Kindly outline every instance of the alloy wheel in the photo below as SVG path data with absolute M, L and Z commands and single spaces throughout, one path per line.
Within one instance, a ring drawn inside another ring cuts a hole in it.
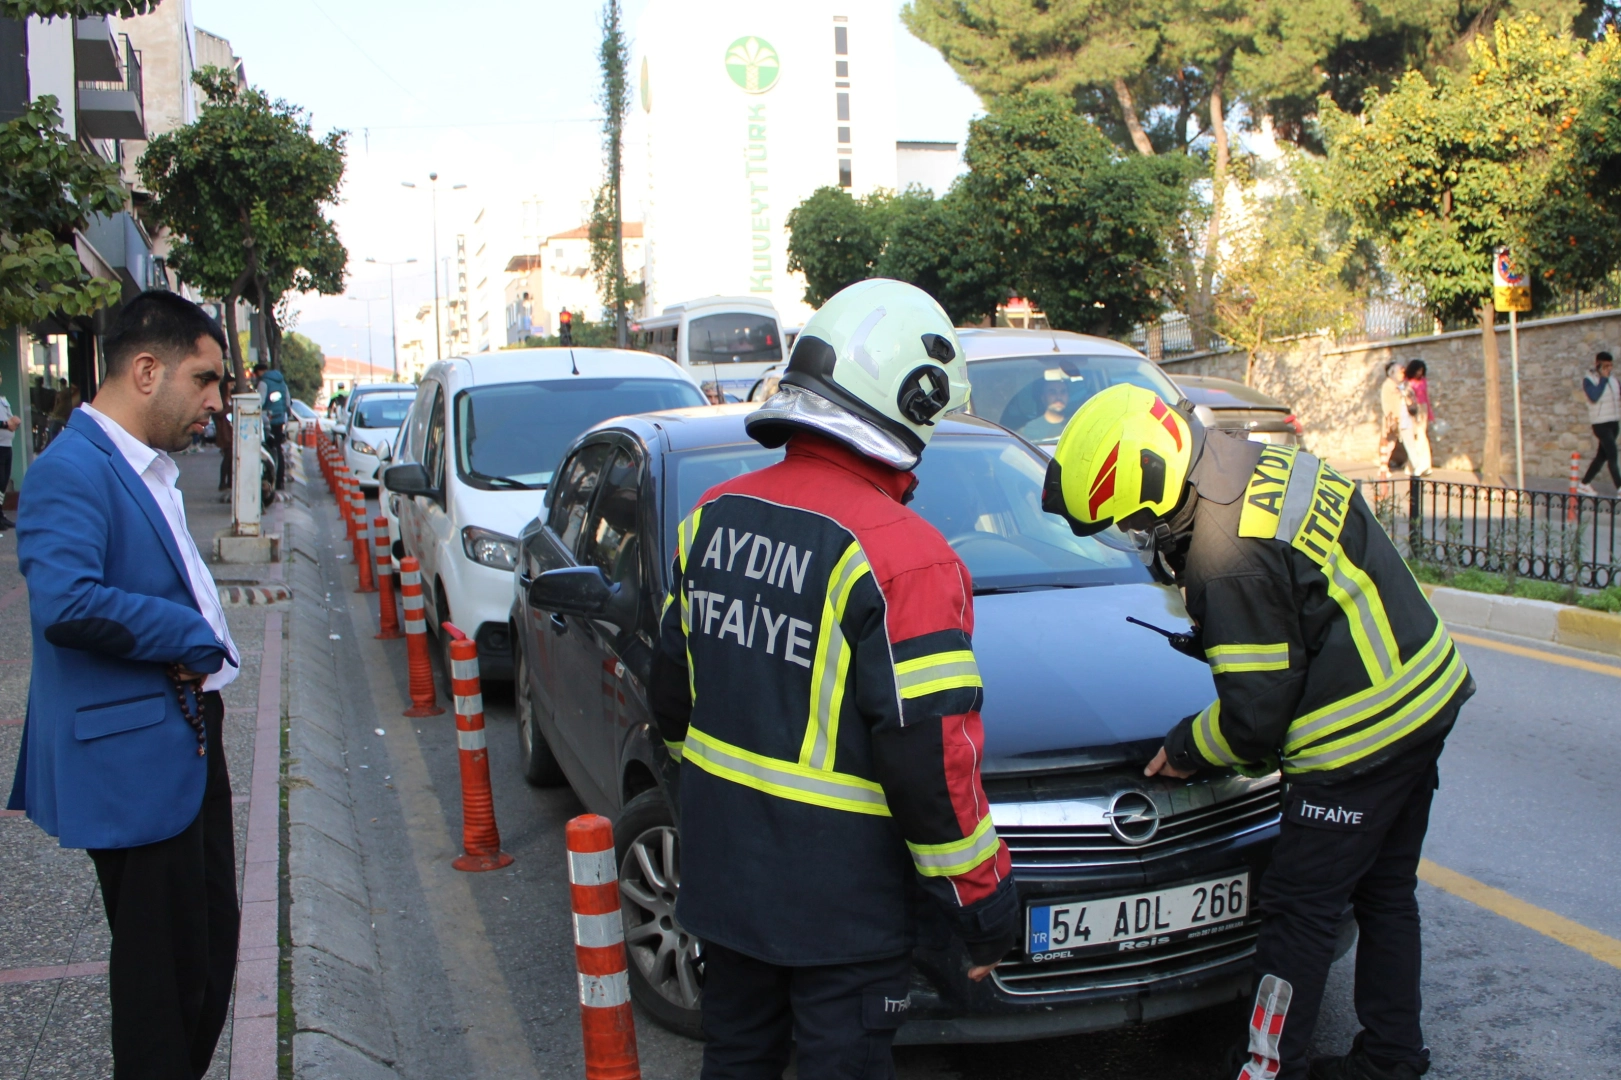
M 675 920 L 675 906 L 680 882 L 678 833 L 674 827 L 666 825 L 647 829 L 632 841 L 624 857 L 619 880 L 627 950 L 645 980 L 663 998 L 682 1009 L 696 1010 L 700 1004 L 703 961 L 701 943 Z

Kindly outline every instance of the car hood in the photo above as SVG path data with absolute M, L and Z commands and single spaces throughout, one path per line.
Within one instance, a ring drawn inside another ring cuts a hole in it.
M 540 513 L 545 495 L 545 489 L 517 490 L 485 490 L 458 483 L 457 498 L 457 523 L 464 527 L 470 525 L 486 528 L 516 539 L 525 525 Z
M 1125 622 L 1128 615 L 1173 631 L 1188 630 L 1188 619 L 1179 597 L 1170 589 L 1147 583 L 976 596 L 973 646 L 984 683 L 985 774 L 1015 774 L 1146 761 L 1166 733 L 1182 718 L 1199 711 L 1214 699 L 1215 691 L 1208 665 L 1174 651 L 1159 634 Z

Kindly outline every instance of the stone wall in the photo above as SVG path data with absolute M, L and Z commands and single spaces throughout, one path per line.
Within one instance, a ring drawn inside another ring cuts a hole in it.
M 1386 363 L 1418 358 L 1426 361 L 1432 405 L 1446 430 L 1430 433 L 1437 468 L 1477 470 L 1484 442 L 1484 382 L 1480 331 L 1472 330 L 1340 347 L 1327 338 L 1307 338 L 1256 359 L 1253 385 L 1290 405 L 1305 428 L 1305 447 L 1327 459 L 1373 462 L 1378 444 L 1379 384 Z M 1589 458 L 1594 444 L 1579 383 L 1599 349 L 1621 355 L 1621 311 L 1525 320 L 1519 328 L 1522 417 L 1526 476 L 1566 478 L 1572 451 Z M 1511 480 L 1514 466 L 1513 397 L 1508 326 L 1497 327 L 1500 356 L 1503 472 Z M 1236 351 L 1163 362 L 1168 374 L 1211 375 L 1243 380 L 1247 356 Z

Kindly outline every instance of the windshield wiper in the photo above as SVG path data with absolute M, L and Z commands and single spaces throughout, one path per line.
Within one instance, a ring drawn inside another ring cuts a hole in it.
M 517 490 L 531 490 L 533 486 L 509 477 L 486 474 L 476 471 L 469 471 L 469 476 L 494 486 Z
M 1105 583 L 1046 583 L 1006 586 L 984 587 L 976 586 L 973 590 L 974 596 L 1019 593 L 1051 589 L 1074 589 L 1094 587 Z

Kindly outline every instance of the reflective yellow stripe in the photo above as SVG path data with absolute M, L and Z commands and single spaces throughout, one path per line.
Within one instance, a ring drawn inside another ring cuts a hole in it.
M 1438 622 L 1427 644 L 1391 678 L 1297 718 L 1291 724 L 1286 735 L 1284 749 L 1286 754 L 1291 754 L 1340 730 L 1368 719 L 1393 706 L 1405 695 L 1426 681 L 1453 650 L 1443 626 Z
M 688 556 L 696 539 L 702 513 L 704 507 L 699 506 L 685 519 L 681 523 L 678 529 L 678 564 L 684 574 Z
M 1345 614 L 1357 649 L 1371 682 L 1377 684 L 1389 678 L 1399 663 L 1399 650 L 1376 586 L 1366 574 L 1352 563 L 1344 550 L 1336 546 L 1322 565 L 1329 593 Z
M 1304 514 L 1290 541 L 1290 545 L 1321 566 L 1335 550 L 1355 493 L 1355 485 L 1331 468 L 1319 462 L 1309 504 L 1303 506 Z
M 1468 673 L 1459 653 L 1449 649 L 1450 661 L 1441 677 L 1391 716 L 1367 728 L 1356 731 L 1332 743 L 1314 745 L 1311 752 L 1284 759 L 1283 766 L 1286 772 L 1320 771 L 1340 767 L 1369 756 L 1418 730 L 1443 708 L 1466 679 Z
M 1206 654 L 1211 666 L 1212 673 L 1246 672 L 1284 670 L 1289 668 L 1289 647 L 1287 643 L 1270 644 L 1236 644 L 1217 646 L 1207 649 Z
M 972 834 L 962 840 L 934 845 L 921 845 L 907 842 L 919 875 L 931 877 L 956 876 L 970 871 L 998 853 L 1000 843 L 991 818 L 987 813 Z
M 1219 717 L 1221 704 L 1219 698 L 1197 716 L 1192 726 L 1192 731 L 1196 747 L 1205 760 L 1215 765 L 1236 766 L 1244 763 L 1232 751 L 1220 729 Z
M 870 573 L 870 566 L 857 543 L 852 542 L 836 563 L 827 587 L 812 669 L 809 716 L 798 763 L 816 769 L 833 770 L 839 721 L 852 651 L 843 634 L 841 624 L 852 590 L 862 575 Z
M 1238 532 L 1241 537 L 1272 539 L 1278 535 L 1285 494 L 1292 480 L 1297 447 L 1267 446 L 1263 450 L 1246 488 Z
M 898 690 L 902 699 L 912 699 L 954 688 L 969 687 L 982 687 L 982 681 L 973 652 L 969 650 L 954 650 L 915 658 L 897 663 L 894 668 Z
M 686 648 L 687 669 L 689 680 L 689 700 L 696 704 L 696 683 L 690 648 L 690 600 L 684 575 L 688 556 L 696 537 L 703 509 L 700 505 L 678 526 L 677 562 L 679 578 L 673 585 L 670 598 L 679 596 L 680 612 L 680 623 Z
M 827 808 L 887 817 L 891 816 L 881 785 L 852 775 L 810 768 L 794 762 L 775 759 L 750 752 L 689 727 L 686 742 L 684 760 L 713 775 L 774 796 Z
M 683 761 L 684 749 L 684 741 L 676 741 L 664 740 L 664 744 L 667 750 L 673 759 L 678 762 Z

